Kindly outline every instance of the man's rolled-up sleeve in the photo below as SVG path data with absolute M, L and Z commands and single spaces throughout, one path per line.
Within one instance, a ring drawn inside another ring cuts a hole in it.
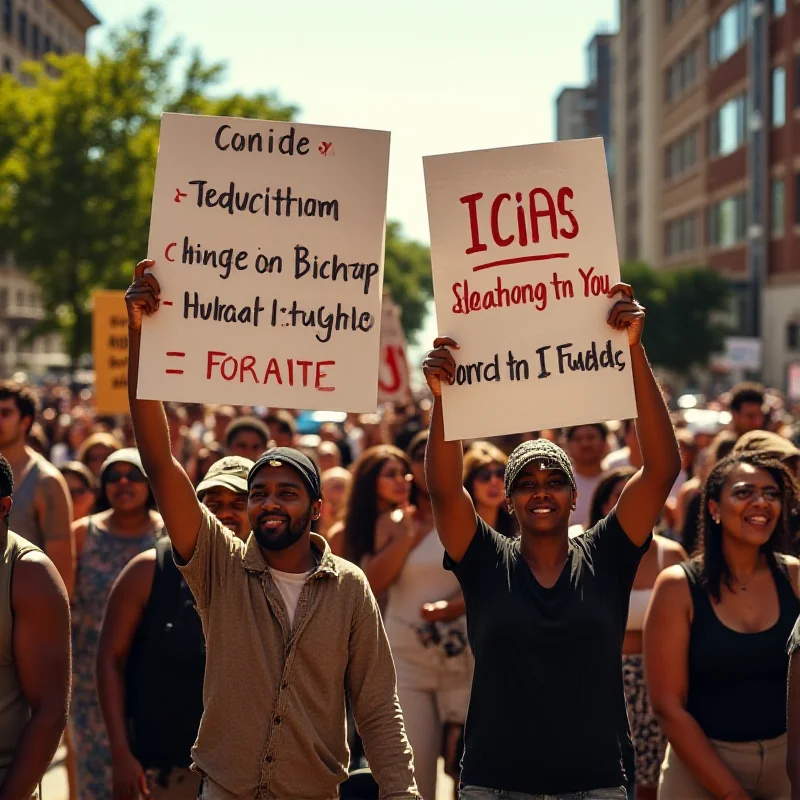
M 185 563 L 173 547 L 173 557 L 177 566 L 195 598 L 198 609 L 203 610 L 210 605 L 214 587 L 219 585 L 237 548 L 233 536 L 208 509 L 201 505 L 203 515 L 194 552 L 189 560 Z

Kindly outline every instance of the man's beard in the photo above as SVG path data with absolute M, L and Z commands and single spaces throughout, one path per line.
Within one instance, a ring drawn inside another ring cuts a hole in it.
M 268 529 L 263 529 L 258 521 L 253 528 L 253 535 L 261 548 L 271 551 L 279 551 L 289 548 L 301 538 L 309 527 L 311 519 L 311 508 L 293 523 L 288 515 L 284 517 L 288 523 L 278 532 L 273 532 Z

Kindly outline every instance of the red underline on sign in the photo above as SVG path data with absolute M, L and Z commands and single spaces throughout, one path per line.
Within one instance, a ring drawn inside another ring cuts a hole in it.
M 181 352 L 176 352 L 172 351 L 174 352 L 167 352 L 166 355 L 172 357 L 185 357 L 185 353 Z
M 473 267 L 473 271 L 478 271 L 489 268 L 527 262 L 555 259 L 569 258 L 569 253 L 552 253 L 548 254 L 532 255 L 495 261 Z
M 184 373 L 184 371 L 183 370 L 171 369 L 167 369 L 165 374 L 174 374 L 179 375 Z

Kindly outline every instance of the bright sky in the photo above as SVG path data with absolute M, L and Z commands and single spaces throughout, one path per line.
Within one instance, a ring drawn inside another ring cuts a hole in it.
M 392 131 L 387 217 L 401 221 L 407 234 L 426 243 L 429 239 L 422 165 L 423 155 L 550 141 L 555 138 L 554 100 L 562 85 L 586 82 L 585 44 L 602 24 L 615 25 L 617 0 L 341 0 L 269 1 L 261 0 L 163 0 L 163 42 L 181 35 L 188 46 L 199 46 L 207 60 L 228 62 L 225 89 L 249 92 L 276 90 L 281 98 L 300 107 L 300 122 L 368 128 Z M 130 20 L 150 5 L 144 0 L 89 0 L 106 28 Z M 102 42 L 103 29 L 99 27 L 90 39 L 90 48 Z

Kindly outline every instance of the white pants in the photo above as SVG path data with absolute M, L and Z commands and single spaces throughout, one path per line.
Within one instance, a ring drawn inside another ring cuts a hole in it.
M 437 649 L 420 649 L 402 649 L 393 652 L 397 674 L 398 695 L 403 714 L 406 732 L 413 752 L 415 777 L 422 800 L 435 800 L 438 760 L 442 750 L 444 728 L 447 723 L 464 724 L 469 701 L 472 676 L 472 657 L 469 650 L 448 659 Z

